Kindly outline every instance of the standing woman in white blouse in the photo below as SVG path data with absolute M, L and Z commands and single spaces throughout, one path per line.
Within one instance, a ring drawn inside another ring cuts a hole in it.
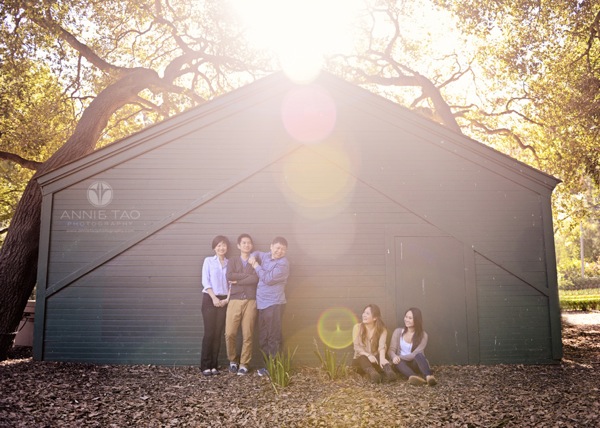
M 420 309 L 414 307 L 407 310 L 404 317 L 404 327 L 397 328 L 393 333 L 389 349 L 388 355 L 395 366 L 403 375 L 407 377 L 410 384 L 415 385 L 422 385 L 427 384 L 432 386 L 436 384 L 436 380 L 432 374 L 430 366 L 424 354 L 425 349 L 428 341 L 428 335 L 423 329 L 423 318 Z
M 204 376 L 218 375 L 218 359 L 222 337 L 224 336 L 224 329 L 226 317 L 226 310 L 229 299 L 230 287 L 226 277 L 226 272 L 228 261 L 226 257 L 230 244 L 225 236 L 219 235 L 212 240 L 212 249 L 216 252 L 214 256 L 206 257 L 203 264 L 202 275 L 203 296 L 201 309 L 204 326 L 204 334 L 202 342 L 201 361 L 201 370 Z

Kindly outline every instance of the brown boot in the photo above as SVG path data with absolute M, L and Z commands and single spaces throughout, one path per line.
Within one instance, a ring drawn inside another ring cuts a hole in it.
M 429 386 L 433 386 L 437 384 L 437 381 L 433 375 L 428 375 L 430 376 L 426 376 L 426 381 Z
M 370 367 L 365 370 L 365 375 L 370 379 L 371 383 L 381 383 L 381 376 L 374 367 Z
M 426 380 L 419 376 L 413 375 L 409 377 L 408 382 L 410 385 L 419 386 L 425 385 L 427 382 Z
M 389 383 L 393 382 L 397 380 L 397 376 L 396 374 L 393 370 L 390 364 L 387 364 L 383 366 L 384 374 L 384 382 Z

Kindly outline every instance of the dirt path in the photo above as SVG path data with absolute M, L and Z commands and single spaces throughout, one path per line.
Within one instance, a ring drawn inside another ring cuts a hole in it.
M 574 312 L 563 312 L 562 317 L 564 321 L 572 325 L 600 325 L 600 311 L 578 312 L 572 311 Z

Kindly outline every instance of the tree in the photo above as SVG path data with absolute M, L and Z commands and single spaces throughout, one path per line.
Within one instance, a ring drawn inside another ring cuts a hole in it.
M 71 131 L 74 122 L 73 109 L 59 84 L 46 67 L 27 61 L 21 61 L 17 64 L 12 63 L 10 58 L 0 64 L 0 149 L 0 167 L 0 195 L 0 241 L 1 243 L 8 224 L 26 184 L 40 164 L 65 140 Z M 46 132 L 49 128 L 53 132 Z
M 488 41 L 488 47 L 481 52 L 477 62 L 485 72 L 497 76 L 496 81 L 504 85 L 504 94 L 497 90 L 491 91 L 484 106 L 478 106 L 465 115 L 464 119 L 476 137 L 479 133 L 487 134 L 507 123 L 506 130 L 511 129 L 513 150 L 504 146 L 510 139 L 496 142 L 502 151 L 516 153 L 519 158 L 562 179 L 563 183 L 555 194 L 555 218 L 559 220 L 559 226 L 568 228 L 597 212 L 600 183 L 600 158 L 598 121 L 600 117 L 600 10 L 595 2 L 553 0 L 542 2 L 519 1 L 511 2 L 500 2 L 485 0 L 470 0 L 458 2 L 451 0 L 436 0 L 436 2 L 452 11 L 460 21 L 464 30 Z
M 426 18 L 444 20 L 448 19 L 427 0 L 420 2 L 399 2 L 395 0 L 375 1 L 367 11 L 360 26 L 362 45 L 358 46 L 354 54 L 342 54 L 332 55 L 327 66 L 342 75 L 350 77 L 357 83 L 365 86 L 440 123 L 457 132 L 462 133 L 461 127 L 457 121 L 463 106 L 455 103 L 458 91 L 452 89 L 452 85 L 464 79 L 471 72 L 469 58 L 473 53 L 467 47 L 467 43 L 452 32 L 452 22 L 442 28 L 436 28 L 423 20 L 422 12 L 424 7 L 431 11 Z M 454 46 L 438 43 L 444 37 L 455 42 Z
M 6 56 L 12 58 L 11 66 L 14 74 L 32 64 L 45 63 L 63 89 L 60 105 L 72 106 L 74 121 L 66 106 L 60 123 L 72 124 L 70 137 L 66 138 L 58 125 L 53 128 L 53 141 L 64 139 L 64 143 L 29 166 L 36 168 L 35 175 L 28 183 L 12 218 L 7 236 L 0 253 L 0 359 L 4 359 L 27 299 L 35 285 L 40 221 L 41 196 L 35 178 L 91 152 L 98 146 L 230 90 L 272 70 L 278 63 L 269 53 L 252 49 L 244 40 L 244 30 L 230 11 L 226 2 L 215 0 L 181 0 L 170 2 L 155 0 L 118 1 L 114 0 L 25 2 L 6 0 L 0 7 L 2 19 L 0 48 Z M 372 0 L 365 3 L 363 19 L 358 25 L 362 40 L 353 53 L 330 54 L 327 61 L 328 69 L 412 108 L 458 132 L 462 131 L 465 123 L 475 123 L 468 116 L 471 108 L 464 94 L 463 80 L 474 75 L 473 63 L 476 51 L 467 51 L 460 47 L 438 46 L 431 42 L 433 32 L 411 31 L 415 15 L 423 4 L 414 5 L 394 0 Z M 15 136 L 13 150 L 21 152 L 22 166 L 36 153 L 21 151 L 22 137 Z M 16 160 L 8 150 L 0 153 L 0 159 Z M 479 123 L 495 126 L 492 114 Z M 35 88 L 23 88 L 28 92 L 36 92 Z
M 67 141 L 42 163 L 35 164 L 36 172 L 28 183 L 16 209 L 0 254 L 0 360 L 5 358 L 26 302 L 35 284 L 40 221 L 41 197 L 36 177 L 93 151 L 105 131 L 130 118 L 145 115 L 152 118 L 165 117 L 233 87 L 255 72 L 260 72 L 260 55 L 251 55 L 234 24 L 217 2 L 207 2 L 200 9 L 195 1 L 181 1 L 174 5 L 156 1 L 28 2 L 8 1 L 0 5 L 2 20 L 2 51 L 12 60 L 15 71 L 33 59 L 48 62 L 73 102 L 80 103 L 81 108 L 77 123 Z M 1 159 L 16 160 L 25 166 L 28 160 L 3 151 Z M 16 135 L 14 145 L 23 145 L 23 139 Z M 60 130 L 54 128 L 54 136 L 60 136 Z M 127 132 L 135 129 L 136 125 L 126 127 Z

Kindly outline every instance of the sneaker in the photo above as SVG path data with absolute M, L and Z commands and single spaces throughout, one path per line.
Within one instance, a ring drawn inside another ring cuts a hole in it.
M 218 375 L 218 370 L 216 368 L 212 368 L 214 369 L 211 369 L 211 374 L 214 375 Z
M 257 372 L 258 376 L 262 377 L 264 376 L 269 377 L 269 373 L 267 369 L 265 368 L 261 368 L 257 370 Z
M 237 372 L 237 375 L 244 375 L 248 374 L 249 370 L 244 366 L 240 366 L 240 367 Z
M 415 386 L 419 386 L 423 385 L 427 383 L 427 381 L 419 376 L 414 375 L 409 377 L 408 382 L 411 385 Z
M 229 372 L 233 374 L 237 373 L 238 371 L 238 365 L 236 363 L 232 362 L 230 362 L 229 368 Z
M 202 373 L 205 376 L 210 376 L 212 375 L 212 371 L 209 369 L 205 369 L 207 370 L 203 370 Z
M 433 386 L 437 384 L 437 381 L 433 375 L 430 375 L 426 377 L 426 381 L 428 385 L 429 386 Z

